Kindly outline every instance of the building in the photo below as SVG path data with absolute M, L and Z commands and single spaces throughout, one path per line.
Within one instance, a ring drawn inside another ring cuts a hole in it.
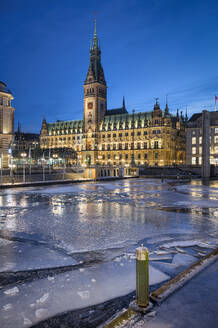
M 190 119 L 187 124 L 186 135 L 186 163 L 189 165 L 202 165 L 202 158 L 204 147 L 206 152 L 207 150 L 206 156 L 209 160 L 209 164 L 218 165 L 218 112 L 213 112 L 203 111 L 203 113 L 197 113 L 193 115 Z M 208 128 L 204 129 L 208 132 L 208 136 L 204 132 L 203 127 L 208 124 Z M 209 117 L 203 120 L 204 112 Z
M 44 149 L 60 147 L 72 147 L 77 153 L 77 162 L 72 160 L 72 164 L 89 165 L 112 165 L 117 166 L 148 165 L 157 166 L 181 164 L 185 164 L 185 120 L 183 116 L 177 112 L 177 116 L 170 115 L 167 103 L 164 110 L 161 110 L 157 98 L 153 110 L 149 111 L 137 112 L 128 113 L 124 100 L 121 108 L 107 110 L 107 86 L 101 61 L 101 52 L 96 31 L 96 21 L 93 42 L 90 52 L 90 62 L 87 75 L 84 84 L 84 101 L 83 120 L 71 121 L 58 121 L 54 123 L 49 123 L 44 119 L 42 125 L 40 136 L 40 147 Z
M 62 147 L 47 149 L 40 148 L 40 135 L 35 133 L 30 133 L 22 132 L 20 123 L 18 123 L 18 128 L 14 135 L 13 140 L 11 144 L 11 154 L 10 158 L 11 162 L 10 164 L 22 164 L 24 163 L 29 164 L 33 164 L 37 165 L 41 164 L 46 160 L 49 164 L 60 165 L 64 163 L 67 164 L 69 159 L 75 159 L 76 155 L 75 151 L 71 148 Z
M 31 159 L 34 161 L 36 154 L 41 153 L 40 145 L 40 141 L 39 134 L 33 133 L 26 133 L 21 131 L 21 126 L 19 122 L 18 124 L 18 128 L 14 135 L 11 145 L 11 162 L 13 161 L 14 164 L 22 164 L 24 159 L 27 161 L 27 159 Z
M 13 100 L 13 96 L 10 90 L 7 89 L 7 85 L 3 82 L 0 82 L 0 168 L 8 168 L 9 162 L 9 147 L 11 143 L 13 137 L 14 131 L 14 109 L 11 104 L 12 100 Z

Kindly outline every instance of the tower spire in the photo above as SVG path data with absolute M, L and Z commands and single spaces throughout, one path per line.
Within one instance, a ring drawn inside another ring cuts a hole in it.
M 187 105 L 186 108 L 185 120 L 187 123 L 188 120 L 187 109 Z
M 166 116 L 169 112 L 168 101 L 168 95 L 166 95 L 166 103 L 165 110 L 165 114 Z
M 123 108 L 126 108 L 125 103 L 125 97 L 123 95 Z
M 95 14 L 94 25 L 94 30 L 93 45 L 93 49 L 98 49 L 98 42 L 97 31 L 96 16 Z

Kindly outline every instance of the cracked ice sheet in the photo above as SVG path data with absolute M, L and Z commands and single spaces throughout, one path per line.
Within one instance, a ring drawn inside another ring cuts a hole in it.
M 115 262 L 106 263 L 82 270 L 78 270 L 66 273 L 62 273 L 52 278 L 42 279 L 24 284 L 17 285 L 16 293 L 5 287 L 0 295 L 0 306 L 1 328 L 14 328 L 29 327 L 39 321 L 64 311 L 82 308 L 92 305 L 101 303 L 114 298 L 125 295 L 135 290 L 135 283 L 136 279 L 135 272 L 135 262 L 125 261 L 121 263 Z M 158 270 L 150 266 L 150 284 L 155 284 L 169 279 L 169 276 Z
M 57 250 L 50 249 L 42 245 L 32 245 L 27 243 L 19 242 L 15 242 L 4 240 L 7 242 L 2 244 L 0 238 L 0 245 L 4 245 L 0 247 L 0 272 L 5 272 L 9 271 L 11 272 L 24 271 L 28 270 L 57 267 L 77 264 L 77 262 L 69 256 L 60 252 Z

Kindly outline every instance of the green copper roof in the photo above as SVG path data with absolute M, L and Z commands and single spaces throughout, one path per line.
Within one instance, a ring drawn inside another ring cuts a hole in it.
M 115 115 L 105 116 L 103 122 L 100 127 L 100 130 L 113 130 L 115 125 L 117 129 L 122 129 L 131 128 L 131 124 L 133 120 L 133 114 L 123 114 L 121 115 Z M 152 116 L 152 112 L 143 112 L 138 113 L 134 113 L 135 128 L 139 127 L 141 123 L 141 127 L 143 127 L 145 122 L 146 123 L 151 120 Z
M 82 133 L 83 120 L 74 120 L 72 121 L 57 121 L 54 123 L 48 123 L 47 125 L 49 134 L 51 135 L 53 131 L 63 131 L 67 133 L 67 134 L 74 133 Z

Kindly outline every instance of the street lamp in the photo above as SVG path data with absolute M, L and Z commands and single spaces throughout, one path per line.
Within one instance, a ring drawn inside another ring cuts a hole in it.
M 43 176 L 43 181 L 45 181 L 45 171 L 44 162 L 45 160 L 44 155 L 44 151 L 43 153 L 42 162 Z
M 21 153 L 23 164 L 23 181 L 25 184 L 25 157 L 27 156 L 26 153 Z

